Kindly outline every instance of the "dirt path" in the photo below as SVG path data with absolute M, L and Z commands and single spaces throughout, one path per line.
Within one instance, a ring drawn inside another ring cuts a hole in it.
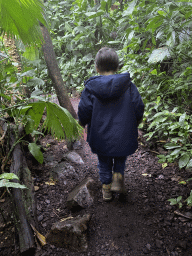
M 51 202 L 54 202 L 53 194 L 59 196 L 61 202 L 53 206 L 50 202 L 47 218 L 41 222 L 42 228 L 39 229 L 43 233 L 50 228 L 51 224 L 59 220 L 50 208 L 61 209 L 58 214 L 60 218 L 71 214 L 66 206 L 66 199 L 68 192 L 84 178 L 88 176 L 93 177 L 96 182 L 95 189 L 95 201 L 93 206 L 88 209 L 81 211 L 81 214 L 88 212 L 92 214 L 91 221 L 89 227 L 89 247 L 87 253 L 74 253 L 60 248 L 56 248 L 46 245 L 43 250 L 45 254 L 40 255 L 68 255 L 72 256 L 83 255 L 108 255 L 141 256 L 147 254 L 154 256 L 159 255 L 165 256 L 176 255 L 188 256 L 192 254 L 191 236 L 192 232 L 192 221 L 188 219 L 183 218 L 173 213 L 177 208 L 170 205 L 167 199 L 181 195 L 186 195 L 190 193 L 191 187 L 178 184 L 178 179 L 182 180 L 182 176 L 186 178 L 191 175 L 179 171 L 178 167 L 171 165 L 163 169 L 155 154 L 151 153 L 148 147 L 144 147 L 140 145 L 138 151 L 127 159 L 125 171 L 125 184 L 128 191 L 127 197 L 122 200 L 116 194 L 113 201 L 108 203 L 103 202 L 97 166 L 97 156 L 91 152 L 88 144 L 84 142 L 81 148 L 75 151 L 81 155 L 85 163 L 85 167 L 75 166 L 79 174 L 78 180 L 68 182 L 65 186 L 59 184 L 49 193 L 49 188 L 42 188 L 39 196 L 39 205 L 49 197 Z M 55 145 L 52 149 L 53 154 L 57 155 L 62 146 L 60 143 L 59 147 Z M 76 112 L 79 100 L 76 97 L 72 102 Z M 180 212 L 184 213 L 192 210 L 184 207 Z M 45 208 L 41 206 L 43 210 L 38 213 L 45 215 Z M 50 218 L 51 212 L 54 217 Z M 43 175 L 40 179 L 44 180 Z M 44 174 L 48 177 L 47 172 Z
M 178 166 L 170 165 L 163 169 L 156 156 L 149 148 L 143 140 L 135 154 L 129 156 L 126 162 L 125 175 L 125 184 L 128 192 L 126 198 L 119 198 L 119 195 L 114 195 L 114 200 L 108 203 L 103 202 L 97 166 L 97 156 L 91 152 L 88 144 L 83 141 L 80 147 L 74 150 L 82 157 L 85 163 L 83 166 L 73 165 L 78 176 L 76 178 L 70 177 L 63 182 L 59 181 L 53 186 L 45 183 L 50 180 L 50 169 L 47 165 L 46 162 L 42 165 L 35 164 L 32 160 L 28 159 L 28 164 L 33 173 L 35 185 L 39 188 L 36 192 L 37 200 L 37 215 L 39 223 L 39 232 L 44 235 L 50 230 L 52 224 L 63 218 L 80 214 L 91 213 L 92 217 L 89 226 L 88 239 L 89 245 L 87 253 L 77 253 L 71 252 L 63 248 L 58 248 L 47 244 L 38 251 L 35 256 L 98 256 L 102 255 L 111 256 L 143 256 L 147 254 L 154 256 L 192 256 L 192 220 L 180 216 L 174 213 L 177 208 L 170 205 L 167 199 L 181 195 L 189 195 L 192 186 L 191 184 L 183 185 L 178 183 L 179 180 L 191 177 L 191 173 L 179 171 Z M 95 181 L 94 203 L 91 207 L 76 213 L 70 212 L 66 205 L 67 194 L 82 180 L 88 176 L 92 177 Z M 60 161 L 63 155 L 67 150 L 65 141 L 59 142 L 47 135 L 41 141 L 42 146 L 48 145 L 46 153 L 51 157 L 50 161 L 55 162 Z M 1 250 L 2 255 L 16 255 L 14 249 L 8 248 L 5 250 Z M 191 212 L 191 208 L 183 207 L 180 211 L 184 214 Z M 72 101 L 77 111 L 78 99 Z
M 80 149 L 76 150 L 81 156 L 85 162 L 84 167 L 75 166 L 75 168 L 79 175 L 77 180 L 68 180 L 65 185 L 58 182 L 55 186 L 49 186 L 44 184 L 49 177 L 49 171 L 42 167 L 37 171 L 40 172 L 36 177 L 36 184 L 41 189 L 37 192 L 38 206 L 39 231 L 45 235 L 53 223 L 66 216 L 78 214 L 91 213 L 92 217 L 89 227 L 89 247 L 87 253 L 74 253 L 64 249 L 48 245 L 43 248 L 39 255 L 62 255 L 75 256 L 80 255 L 91 256 L 108 255 L 112 256 L 118 255 L 131 256 L 135 255 L 140 256 L 147 254 L 154 256 L 164 256 L 173 255 L 190 256 L 192 253 L 191 237 L 192 223 L 190 219 L 184 219 L 173 213 L 177 208 L 170 206 L 167 200 L 171 197 L 176 197 L 189 191 L 189 187 L 178 184 L 177 179 L 183 175 L 178 172 L 177 167 L 170 166 L 163 169 L 157 158 L 146 148 L 140 145 L 138 151 L 127 159 L 125 173 L 125 182 L 128 193 L 126 198 L 122 200 L 118 195 L 115 195 L 113 201 L 108 203 L 103 202 L 97 167 L 97 156 L 91 153 L 90 148 L 86 142 Z M 76 213 L 71 213 L 66 206 L 66 199 L 69 191 L 87 176 L 92 176 L 96 183 L 95 188 L 95 201 L 93 206 Z M 50 147 L 50 154 L 57 157 L 61 152 L 64 144 L 60 143 Z M 185 213 L 188 209 L 184 208 L 181 212 Z

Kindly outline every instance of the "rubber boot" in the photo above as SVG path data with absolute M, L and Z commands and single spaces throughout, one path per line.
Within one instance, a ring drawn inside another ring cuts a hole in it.
M 124 194 L 126 193 L 126 190 L 124 184 L 124 177 L 121 173 L 115 172 L 114 171 L 113 175 L 111 187 L 111 191 Z
M 107 184 L 103 184 L 102 187 L 103 200 L 105 201 L 109 201 L 112 200 L 111 184 L 105 185 Z

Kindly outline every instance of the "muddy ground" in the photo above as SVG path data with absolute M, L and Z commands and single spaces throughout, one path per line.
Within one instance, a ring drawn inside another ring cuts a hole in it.
M 127 158 L 125 170 L 125 185 L 127 190 L 127 194 L 125 198 L 121 198 L 118 194 L 114 194 L 114 199 L 110 202 L 103 202 L 97 166 L 97 156 L 91 152 L 88 144 L 82 139 L 80 145 L 76 146 L 74 150 L 83 158 L 84 165 L 71 164 L 75 169 L 77 174 L 76 178 L 72 177 L 67 178 L 65 182 L 56 181 L 54 185 L 49 185 L 48 182 L 52 179 L 50 165 L 49 167 L 46 162 L 41 166 L 28 157 L 28 163 L 33 175 L 36 188 L 38 228 L 41 235 L 46 235 L 53 224 L 63 218 L 70 216 L 82 215 L 89 212 L 92 215 L 88 230 L 88 251 L 83 253 L 71 252 L 64 248 L 58 248 L 48 244 L 38 249 L 35 255 L 48 256 L 98 256 L 102 255 L 111 256 L 134 256 L 142 256 L 147 254 L 153 256 L 192 256 L 192 219 L 189 217 L 192 212 L 191 207 L 187 207 L 185 203 L 181 209 L 175 206 L 171 206 L 167 200 L 170 198 L 175 198 L 181 195 L 186 198 L 189 195 L 192 188 L 192 183 L 183 184 L 179 184 L 180 181 L 192 177 L 192 173 L 179 169 L 177 165 L 171 164 L 162 169 L 162 164 L 158 163 L 157 152 L 164 150 L 160 147 L 155 149 L 148 145 L 143 137 L 143 131 L 139 141 L 139 147 L 135 154 Z M 71 212 L 67 207 L 66 201 L 69 192 L 85 178 L 89 176 L 95 180 L 94 195 L 94 203 L 91 207 L 75 212 Z M 52 157 L 53 161 L 59 162 L 67 151 L 66 142 L 62 141 L 58 142 L 49 136 L 51 135 L 47 135 L 41 139 L 41 143 L 46 149 L 46 154 Z M 7 232 L 9 225 L 5 229 L 1 229 L 1 238 L 0 255 L 19 255 L 19 250 L 17 244 L 17 236 L 4 238 L 3 234 Z M 13 226 L 10 225 L 9 233 L 15 234 Z M 74 103 L 76 109 L 78 101 Z M 188 216 L 187 218 L 180 215 Z

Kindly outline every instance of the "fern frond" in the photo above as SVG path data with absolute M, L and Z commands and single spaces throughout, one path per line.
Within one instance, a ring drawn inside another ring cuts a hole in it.
M 73 137 L 75 138 L 79 136 L 77 124 L 76 120 L 74 119 L 67 109 L 61 107 L 54 103 L 48 102 L 46 102 L 47 117 L 44 124 L 46 128 L 49 132 L 51 130 L 52 135 L 56 136 L 59 139 L 65 138 L 72 139 Z
M 30 45 L 35 43 L 41 43 L 43 39 L 39 24 L 39 21 L 45 25 L 45 20 L 43 16 L 43 3 L 39 0 L 0 0 L 0 22 L 1 34 L 5 33 L 9 36 L 19 36 L 22 41 L 25 45 Z
M 54 103 L 50 102 L 46 102 L 40 101 L 41 102 L 37 102 L 31 103 L 28 105 L 32 107 L 26 112 L 26 114 L 31 116 L 31 119 L 33 119 L 35 123 L 35 130 L 38 127 L 43 114 L 44 109 L 46 108 L 46 114 L 47 114 L 45 122 L 44 121 L 43 126 L 46 130 L 50 131 L 53 136 L 59 139 L 66 139 L 64 138 L 70 139 L 74 138 L 75 139 L 79 137 L 83 131 L 83 129 L 78 123 L 72 116 L 67 109 L 61 107 Z

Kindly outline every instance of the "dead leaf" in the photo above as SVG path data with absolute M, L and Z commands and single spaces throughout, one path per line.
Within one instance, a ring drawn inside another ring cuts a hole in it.
M 6 202 L 5 201 L 5 199 L 0 199 L 0 203 Z
M 187 184 L 186 181 L 179 181 L 179 185 L 180 184 L 186 185 Z
M 151 177 L 151 175 L 152 174 L 144 173 L 141 175 Z
M 50 180 L 52 181 L 45 182 L 46 185 L 52 186 L 56 184 L 56 181 Z
M 39 187 L 38 186 L 34 186 L 34 190 L 37 191 L 39 190 Z
M 173 181 L 178 181 L 182 178 L 179 176 L 175 176 L 170 179 Z
M 37 231 L 35 227 L 33 227 L 32 223 L 31 226 L 33 230 L 35 233 L 35 234 L 39 241 L 42 246 L 46 245 L 46 238 L 41 234 Z
M 64 218 L 59 221 L 61 222 L 66 221 L 66 220 L 74 218 L 71 216 L 70 217 Z

